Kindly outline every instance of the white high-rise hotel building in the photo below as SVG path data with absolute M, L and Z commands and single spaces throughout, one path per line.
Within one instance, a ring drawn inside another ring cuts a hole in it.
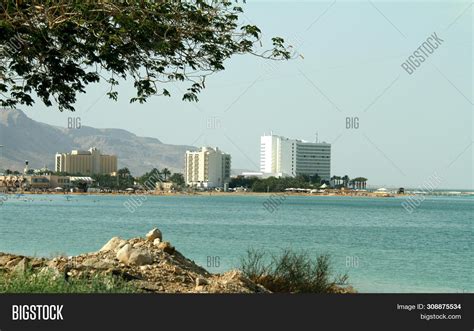
M 297 140 L 271 134 L 261 136 L 260 166 L 260 170 L 263 174 L 277 176 L 277 177 L 286 176 L 308 175 L 313 176 L 317 174 L 324 180 L 330 181 L 331 151 L 331 144 L 327 143 L 316 143 Z
M 217 148 L 203 147 L 198 151 L 187 151 L 185 159 L 185 180 L 187 185 L 208 188 L 222 187 L 230 181 L 231 163 L 231 155 L 224 153 Z

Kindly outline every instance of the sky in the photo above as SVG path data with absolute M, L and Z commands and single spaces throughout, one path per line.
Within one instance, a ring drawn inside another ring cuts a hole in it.
M 258 25 L 263 32 L 264 47 L 273 36 L 283 37 L 295 50 L 295 59 L 283 62 L 266 61 L 250 55 L 233 57 L 226 64 L 226 69 L 206 79 L 206 89 L 200 94 L 198 103 L 182 102 L 180 91 L 186 86 L 172 84 L 168 87 L 175 94 L 170 98 L 156 96 L 144 104 L 128 103 L 134 91 L 129 81 L 119 86 L 119 101 L 115 102 L 104 96 L 109 87 L 104 84 L 89 86 L 86 94 L 79 97 L 75 113 L 61 112 L 52 107 L 48 108 L 38 102 L 32 107 L 21 107 L 31 118 L 46 123 L 66 127 L 68 117 L 80 117 L 82 125 L 103 128 L 122 128 L 141 136 L 155 137 L 166 143 L 199 146 L 216 146 L 232 155 L 232 168 L 258 170 L 261 134 L 270 133 L 314 142 L 317 132 L 319 140 L 332 143 L 331 175 L 366 177 L 370 186 L 419 187 L 428 184 L 435 175 L 439 180 L 436 188 L 473 189 L 473 128 L 472 3 L 448 1 L 443 2 L 331 1 L 327 2 L 311 1 L 304 2 L 248 1 L 243 6 L 242 22 Z M 400 66 L 433 32 L 443 41 L 411 75 Z M 356 120 L 359 126 L 348 126 Z

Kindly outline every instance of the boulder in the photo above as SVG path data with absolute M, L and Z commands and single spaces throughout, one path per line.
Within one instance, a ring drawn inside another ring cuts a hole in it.
M 25 273 L 28 268 L 28 259 L 24 258 L 13 268 L 13 272 L 20 273 Z
M 153 245 L 155 246 L 159 246 L 160 242 L 161 244 L 161 239 L 157 238 L 155 240 L 154 238 Z
M 113 237 L 99 250 L 100 252 L 111 251 L 115 251 L 121 248 L 125 245 L 126 241 L 124 239 L 117 237 Z
M 119 261 L 123 263 L 128 264 L 129 259 L 132 251 L 132 246 L 129 244 L 127 244 L 120 249 L 119 249 L 116 256 Z
M 8 268 L 14 268 L 22 259 L 22 257 L 15 257 L 15 258 L 10 260 L 10 261 L 5 264 L 5 267 Z
M 147 241 L 153 242 L 154 240 L 158 238 L 158 239 L 162 240 L 162 234 L 160 230 L 156 228 L 155 228 L 151 230 L 146 234 L 146 237 Z
M 53 279 L 57 279 L 62 276 L 63 276 L 63 273 L 60 272 L 59 269 L 51 267 L 45 266 L 39 269 L 39 274 L 44 274 L 53 276 Z
M 4 266 L 5 265 L 10 261 L 16 258 L 17 257 L 12 255 L 6 254 L 4 254 L 0 253 L 0 265 Z
M 132 250 L 132 251 L 128 259 L 128 264 L 133 265 L 139 266 L 148 265 L 152 263 L 153 259 L 151 255 L 148 251 L 144 250 Z
M 158 249 L 160 249 L 169 254 L 173 254 L 175 250 L 175 249 L 170 243 L 165 241 L 166 242 L 162 242 L 158 245 Z

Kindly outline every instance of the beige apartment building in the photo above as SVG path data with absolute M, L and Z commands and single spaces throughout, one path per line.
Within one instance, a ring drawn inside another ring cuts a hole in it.
M 64 172 L 72 174 L 81 174 L 85 175 L 102 174 L 109 174 L 117 172 L 117 155 L 108 155 L 100 154 L 100 151 L 96 148 L 92 148 L 87 151 L 74 150 L 70 153 L 57 153 L 55 157 L 55 172 Z
M 221 151 L 217 148 L 203 147 L 198 151 L 187 151 L 185 159 L 185 180 L 187 185 L 205 188 L 211 188 L 224 187 L 224 184 L 230 182 L 231 160 L 231 156 Z

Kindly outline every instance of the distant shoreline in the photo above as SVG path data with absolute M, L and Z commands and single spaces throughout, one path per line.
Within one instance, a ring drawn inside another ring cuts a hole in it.
M 20 194 L 29 195 L 49 195 L 72 196 L 80 196 L 84 195 L 91 196 L 144 196 L 142 195 L 150 196 L 270 196 L 275 195 L 298 196 L 325 197 L 331 196 L 344 197 L 385 197 L 408 196 L 408 194 L 378 193 L 367 192 L 335 193 L 330 192 L 322 194 L 323 193 L 316 194 L 312 193 L 290 192 L 196 192 L 192 193 L 178 192 L 171 192 L 149 193 L 145 194 L 141 193 L 109 193 L 87 192 L 31 192 L 28 191 L 24 192 L 5 192 L 5 194 L 16 195 Z
M 111 193 L 107 192 L 102 193 L 96 192 L 34 192 L 27 191 L 23 192 L 0 192 L 0 194 L 16 195 L 20 194 L 27 195 L 51 195 L 74 196 L 147 196 L 230 196 L 272 196 L 276 195 L 283 196 L 294 196 L 317 197 L 350 197 L 381 198 L 391 198 L 416 196 L 419 194 L 413 193 L 406 193 L 402 194 L 396 193 L 388 193 L 360 191 L 348 191 L 343 193 L 339 192 L 314 193 L 302 192 L 219 192 L 215 191 L 207 192 L 196 192 L 192 193 L 184 192 L 164 192 L 142 193 Z M 427 196 L 474 196 L 474 194 L 470 192 L 460 192 L 457 194 L 423 194 Z

